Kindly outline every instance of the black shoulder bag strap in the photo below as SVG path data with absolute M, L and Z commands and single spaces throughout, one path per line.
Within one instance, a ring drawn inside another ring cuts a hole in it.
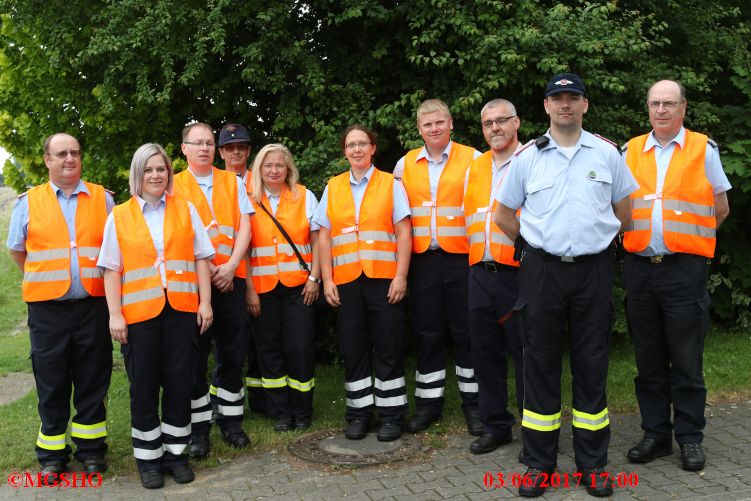
M 284 237 L 290 245 L 295 253 L 299 261 L 301 268 L 309 274 L 311 273 L 311 271 L 294 242 L 292 240 L 284 228 L 274 216 L 264 205 L 261 201 L 259 204 L 264 211 L 269 216 L 280 231 Z

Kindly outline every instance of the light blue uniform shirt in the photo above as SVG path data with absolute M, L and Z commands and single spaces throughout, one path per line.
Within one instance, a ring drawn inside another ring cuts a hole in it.
M 674 151 L 677 144 L 681 149 L 684 147 L 686 131 L 682 126 L 680 132 L 663 148 L 654 136 L 654 132 L 650 133 L 645 144 L 643 151 L 648 152 L 651 148 L 655 148 L 655 159 L 657 171 L 656 192 L 661 194 L 666 176 L 668 167 Z M 731 188 L 729 180 L 723 170 L 717 149 L 708 143 L 706 147 L 705 160 L 705 171 L 708 181 L 712 185 L 714 196 L 727 191 Z M 644 256 L 651 256 L 671 254 L 674 252 L 668 250 L 664 242 L 664 235 L 662 215 L 662 200 L 659 196 L 654 202 L 652 217 L 652 228 L 651 239 L 646 249 L 638 254 Z M 622 157 L 626 158 L 626 151 Z
M 240 214 L 246 214 L 253 215 L 255 212 L 249 200 L 242 177 L 236 176 L 238 188 L 238 201 Z M 209 176 L 199 177 L 190 169 L 187 170 L 193 175 L 207 200 L 213 216 L 213 204 L 212 200 L 213 186 L 213 170 Z
M 410 209 L 406 194 L 402 185 L 395 181 L 393 187 L 393 200 L 392 219 L 393 223 L 397 223 L 410 215 Z M 359 216 L 362 200 L 369 180 L 375 168 L 373 164 L 359 182 L 356 181 L 350 169 L 350 185 L 354 199 L 356 223 L 359 223 Z M 313 219 L 319 227 L 331 228 L 331 224 L 327 215 L 328 199 L 328 184 L 319 203 L 315 216 Z
M 16 202 L 12 213 L 6 245 L 9 249 L 21 252 L 26 251 L 26 242 L 28 234 L 29 213 L 27 196 L 21 196 Z M 91 195 L 82 180 L 78 184 L 70 196 L 66 196 L 63 190 L 50 181 L 51 186 L 56 195 L 66 222 L 70 241 L 75 243 L 76 237 L 75 219 L 77 207 L 78 194 L 82 192 Z M 89 296 L 80 279 L 80 273 L 77 252 L 71 252 L 70 266 L 71 284 L 67 292 L 57 300 L 81 299 Z M 115 204 L 112 196 L 109 192 L 105 192 L 106 209 L 109 214 Z
M 163 260 L 165 246 L 164 241 L 164 221 L 166 205 L 166 195 L 163 195 L 156 207 L 152 205 L 137 195 L 136 199 L 140 207 L 158 256 L 160 257 L 158 266 L 163 288 L 167 286 L 165 265 Z M 103 268 L 121 272 L 123 268 L 122 255 L 116 231 L 114 215 L 110 214 L 106 221 L 101 251 L 97 265 Z M 188 201 L 192 227 L 194 232 L 193 247 L 195 259 L 211 258 L 215 253 L 212 243 L 193 204 Z
M 620 222 L 614 214 L 612 204 L 621 200 L 637 189 L 638 185 L 628 169 L 616 147 L 586 131 L 582 130 L 571 158 L 562 153 L 548 132 L 549 144 L 540 150 L 533 144 L 521 151 L 514 159 L 497 198 L 500 203 L 512 209 L 522 208 L 520 220 L 521 234 L 529 245 L 557 256 L 578 256 L 599 253 L 607 248 L 620 229 Z
M 312 191 L 306 189 L 305 193 L 302 195 L 306 197 L 305 201 L 306 207 L 306 218 L 308 219 L 310 226 L 310 231 L 315 231 L 319 230 L 319 225 L 313 221 L 313 219 L 318 207 L 318 202 Z M 269 208 L 274 216 L 276 214 L 280 197 L 271 194 L 268 190 L 264 188 L 265 194 L 269 201 L 270 206 Z
M 428 155 L 427 148 L 423 147 L 416 157 L 416 161 L 420 160 L 424 158 L 427 160 L 431 199 L 435 204 L 437 196 L 437 190 L 441 175 L 450 155 L 453 141 L 449 141 L 446 147 L 442 153 L 439 161 L 435 161 Z M 437 238 L 436 223 L 436 212 L 434 209 L 431 213 L 431 224 L 430 228 L 431 238 L 429 249 L 434 250 L 440 248 Z M 393 172 L 394 176 L 400 180 L 403 178 L 405 157 L 401 157 L 397 163 Z M 475 149 L 473 158 L 475 159 L 482 154 Z

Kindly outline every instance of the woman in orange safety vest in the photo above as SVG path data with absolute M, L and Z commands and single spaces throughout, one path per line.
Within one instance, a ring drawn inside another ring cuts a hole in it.
M 252 169 L 250 198 L 256 212 L 251 219 L 250 271 L 252 281 L 247 290 L 248 304 L 251 315 L 255 318 L 255 341 L 268 415 L 276 419 L 275 428 L 277 432 L 306 429 L 310 426 L 313 409 L 314 369 L 314 301 L 318 298 L 321 281 L 317 253 L 318 226 L 311 222 L 317 206 L 315 195 L 298 182 L 299 174 L 290 151 L 282 144 L 270 144 L 263 147 L 256 156 Z
M 377 434 L 378 441 L 396 440 L 402 433 L 407 405 L 402 346 L 404 334 L 404 307 L 402 301 L 406 293 L 412 239 L 408 200 L 402 187 L 391 174 L 376 169 L 371 161 L 376 149 L 376 135 L 363 125 L 353 125 L 346 129 L 340 142 L 351 169 L 331 179 L 323 195 L 314 221 L 320 225 L 319 246 L 324 295 L 328 303 L 337 309 L 337 328 L 345 369 L 346 413 L 345 438 L 357 440 L 365 437 L 373 420 L 373 408 L 377 409 L 382 425 Z
M 188 466 L 187 448 L 191 429 L 191 379 L 195 370 L 197 339 L 212 323 L 211 290 L 208 261 L 214 254 L 213 246 L 194 206 L 183 199 L 170 195 L 173 179 L 171 161 L 161 146 L 149 143 L 141 146 L 133 156 L 129 179 L 131 198 L 113 209 L 107 220 L 98 265 L 104 269 L 104 287 L 110 315 L 109 327 L 112 337 L 120 343 L 130 384 L 132 444 L 143 487 L 158 488 L 163 485 L 162 471 L 170 473 L 179 484 L 194 480 L 193 470 Z M 159 416 L 160 387 L 162 391 L 161 420 Z

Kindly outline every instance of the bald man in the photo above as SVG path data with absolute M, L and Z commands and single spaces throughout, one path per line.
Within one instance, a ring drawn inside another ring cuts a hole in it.
M 681 449 L 682 469 L 696 471 L 704 468 L 705 456 L 702 447 L 706 393 L 702 371 L 704 340 L 708 330 L 710 297 L 707 288 L 708 262 L 714 256 L 717 229 L 730 212 L 726 192 L 731 186 L 722 168 L 716 143 L 703 134 L 685 129 L 683 125 L 687 104 L 684 87 L 677 82 L 664 79 L 654 84 L 647 94 L 647 106 L 653 131 L 632 139 L 622 148 L 626 163 L 640 185 L 639 190 L 631 194 L 632 220 L 624 235 L 624 247 L 627 252 L 623 267 L 623 279 L 626 290 L 626 314 L 634 344 L 638 374 L 634 381 L 642 419 L 643 439 L 627 452 L 628 459 L 635 463 L 645 463 L 672 453 L 673 434 Z

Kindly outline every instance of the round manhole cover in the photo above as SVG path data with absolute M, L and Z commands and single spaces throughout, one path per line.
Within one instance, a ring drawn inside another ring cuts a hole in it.
M 356 466 L 377 465 L 406 459 L 417 452 L 423 449 L 423 442 L 415 435 L 403 435 L 400 439 L 390 442 L 378 442 L 375 433 L 370 433 L 362 440 L 347 440 L 341 430 L 322 430 L 302 437 L 288 446 L 289 453 L 299 458 L 317 463 Z

